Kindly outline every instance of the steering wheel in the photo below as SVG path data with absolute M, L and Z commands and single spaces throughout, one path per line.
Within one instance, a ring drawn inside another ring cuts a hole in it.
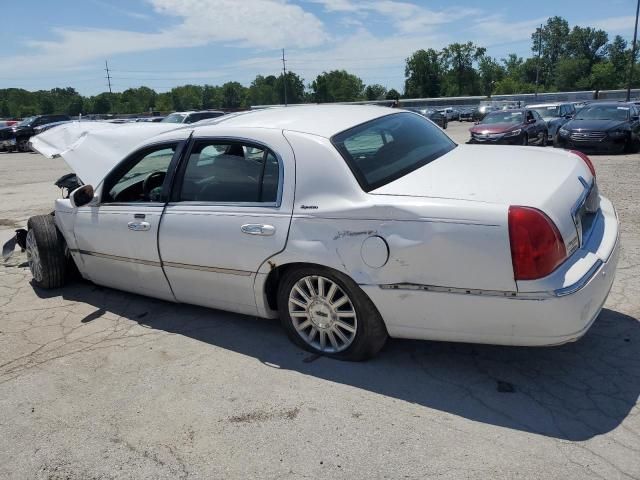
M 166 172 L 162 171 L 154 171 L 149 174 L 144 180 L 142 185 L 143 197 L 149 200 L 152 190 L 162 185 L 166 176 Z

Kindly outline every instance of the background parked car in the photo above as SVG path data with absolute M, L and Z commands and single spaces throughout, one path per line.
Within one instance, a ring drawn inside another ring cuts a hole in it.
M 443 129 L 446 129 L 448 125 L 448 120 L 446 116 L 439 111 L 431 109 L 423 108 L 412 108 L 410 107 L 406 109 L 420 114 L 429 119 L 435 123 Z
M 136 122 L 160 122 L 162 121 L 167 117 L 163 116 L 154 116 L 150 117 L 141 117 L 136 119 Z
M 70 120 L 69 115 L 40 115 L 26 118 L 20 122 L 14 125 L 0 129 L 0 144 L 7 150 L 29 151 L 28 143 L 31 136 L 34 135 L 34 128 L 51 123 Z
M 464 108 L 460 110 L 459 120 L 467 122 L 466 121 L 470 122 L 474 121 L 474 109 L 472 108 Z
M 492 112 L 486 115 L 483 120 L 470 129 L 471 135 L 470 143 L 502 144 L 521 145 L 528 145 L 533 142 L 545 147 L 548 134 L 546 123 L 535 110 L 527 109 L 513 109 L 511 110 L 503 110 Z
M 474 111 L 474 119 L 475 121 L 479 121 L 483 119 L 487 114 L 495 110 L 496 110 L 496 108 L 490 105 L 481 105 L 475 110 Z
M 439 109 L 438 112 L 442 114 L 446 117 L 447 121 L 458 120 L 460 119 L 460 111 L 452 107 L 447 107 L 443 109 Z
M 549 136 L 548 137 L 549 142 L 553 143 L 559 129 L 563 125 L 573 118 L 576 112 L 574 105 L 570 103 L 546 103 L 548 104 L 529 105 L 526 107 L 537 111 L 546 123 L 547 123 Z
M 627 151 L 637 151 L 640 147 L 640 111 L 634 104 L 621 102 L 595 102 L 586 106 L 576 113 L 575 117 L 560 128 L 554 146 L 562 148 L 569 148 L 580 150 L 614 151 L 618 152 Z
M 17 121 L 19 120 L 0 120 L 0 128 L 7 127 L 9 127 L 19 122 Z
M 207 119 L 214 118 L 224 115 L 226 113 L 220 111 L 207 110 L 209 111 L 195 111 L 179 112 L 175 112 L 169 115 L 160 121 L 167 123 L 184 123 L 188 124 L 197 122 L 201 120 Z

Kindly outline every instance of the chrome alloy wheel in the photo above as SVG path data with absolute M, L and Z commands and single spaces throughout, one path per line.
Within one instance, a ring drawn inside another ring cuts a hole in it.
M 302 339 L 309 345 L 322 352 L 329 353 L 336 353 L 347 349 L 355 339 L 357 330 L 357 317 L 353 303 L 345 292 L 333 281 L 325 277 L 313 275 L 301 278 L 291 289 L 288 301 L 288 307 L 293 326 Z
M 26 239 L 26 251 L 28 264 L 33 277 L 37 282 L 41 282 L 43 280 L 43 276 L 42 265 L 33 229 L 30 229 L 27 234 Z

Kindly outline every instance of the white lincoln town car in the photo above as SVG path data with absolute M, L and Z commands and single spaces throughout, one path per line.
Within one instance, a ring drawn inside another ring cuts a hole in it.
M 618 219 L 612 203 L 598 192 L 595 169 L 587 156 L 575 152 L 524 147 L 456 145 L 442 130 L 417 113 L 374 106 L 307 106 L 269 109 L 228 116 L 183 127 L 169 124 L 111 124 L 79 122 L 54 128 L 32 139 L 32 147 L 48 157 L 62 156 L 79 178 L 71 193 L 56 201 L 54 213 L 30 218 L 24 243 L 35 286 L 61 288 L 71 267 L 96 284 L 171 301 L 199 305 L 268 318 L 279 317 L 286 332 L 297 345 L 319 354 L 350 360 L 366 359 L 380 350 L 388 337 L 530 346 L 556 345 L 579 339 L 596 319 L 612 287 L 619 251 Z

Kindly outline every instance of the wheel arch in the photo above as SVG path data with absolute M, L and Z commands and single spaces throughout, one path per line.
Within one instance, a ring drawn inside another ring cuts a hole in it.
M 278 308 L 277 296 L 279 286 L 287 271 L 300 267 L 314 267 L 320 269 L 328 270 L 340 273 L 348 277 L 357 284 L 356 280 L 346 271 L 339 270 L 330 266 L 318 263 L 299 261 L 294 261 L 278 265 L 270 261 L 268 264 L 272 267 L 266 275 L 257 293 L 264 298 L 264 306 L 269 310 L 273 312 L 273 316 L 277 314 Z

